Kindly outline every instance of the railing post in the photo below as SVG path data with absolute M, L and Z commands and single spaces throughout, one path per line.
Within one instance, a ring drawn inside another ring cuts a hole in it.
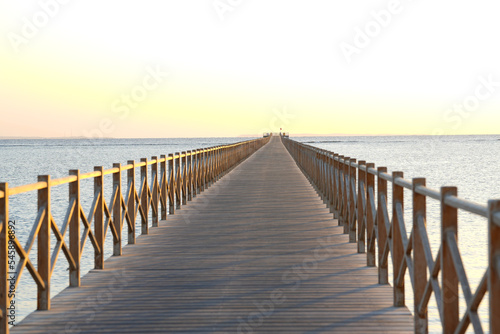
M 386 228 L 382 206 L 384 204 L 387 208 L 388 203 L 387 194 L 388 190 L 387 184 L 387 180 L 383 179 L 381 176 L 382 173 L 387 173 L 387 167 L 378 167 L 377 172 L 377 190 L 378 194 L 377 207 L 377 226 L 379 238 L 378 239 L 378 255 L 379 265 L 378 270 L 379 284 L 388 284 L 388 267 L 387 262 L 383 264 L 383 254 L 385 246 L 387 242 L 388 232 Z
M 214 182 L 215 164 L 215 147 L 211 147 L 210 152 L 210 157 L 209 178 L 209 186 L 212 186 Z
M 375 175 L 369 172 L 369 169 L 375 167 L 375 163 L 366 163 L 366 190 L 365 194 L 366 198 L 366 211 L 365 213 L 366 223 L 367 251 L 367 266 L 375 266 L 376 264 L 375 243 L 373 239 L 376 238 L 374 221 L 376 217 L 373 216 L 373 212 L 374 208 L 370 199 L 370 189 L 372 190 L 373 198 L 375 195 Z
M 186 161 L 187 161 L 187 188 L 187 199 L 188 201 L 192 201 L 193 195 L 193 185 L 192 178 L 193 180 L 192 167 L 192 157 L 193 153 L 190 149 L 187 153 Z
M 365 241 L 366 237 L 365 228 L 366 228 L 365 223 L 366 222 L 365 215 L 363 204 L 363 196 L 366 204 L 366 170 L 361 169 L 366 167 L 366 161 L 361 160 L 358 164 L 358 185 L 357 208 L 357 213 L 358 235 L 358 253 L 365 253 Z
M 488 257 L 489 261 L 488 289 L 489 293 L 489 307 L 490 329 L 490 333 L 500 333 L 500 255 L 500 224 L 494 222 L 494 216 L 500 214 L 500 200 L 490 200 L 488 203 L 489 247 Z
M 445 204 L 445 198 L 449 196 L 457 196 L 457 187 L 441 187 L 441 240 L 441 273 L 443 312 L 443 333 L 453 333 L 459 323 L 459 304 L 458 277 L 454 267 L 451 251 L 448 245 L 447 234 L 452 233 L 458 239 L 457 233 L 458 227 L 458 209 Z
M 161 220 L 167 220 L 167 188 L 168 190 L 166 159 L 167 159 L 166 155 L 161 155 L 160 158 L 162 161 L 160 164 L 160 182 L 161 206 Z
M 94 263 L 95 269 L 104 269 L 104 241 L 105 237 L 104 232 L 104 192 L 103 188 L 104 178 L 104 170 L 102 166 L 96 166 L 93 170 L 101 172 L 99 176 L 94 177 L 94 195 L 97 199 L 96 203 L 96 207 L 94 217 L 94 231 L 97 243 L 99 247 L 100 251 L 95 248 L 94 257 Z
M 213 185 L 214 175 L 214 165 L 215 167 L 214 158 L 214 147 L 211 147 L 209 153 L 209 180 L 208 185 L 211 186 Z
M 158 157 L 153 155 L 152 160 L 155 161 L 151 166 L 151 195 L 152 217 L 152 227 L 158 227 L 159 221 L 159 212 L 158 197 L 159 191 L 158 186 L 159 182 L 158 175 Z
M 204 149 L 201 149 L 199 153 L 199 160 L 198 164 L 199 174 L 199 178 L 198 183 L 199 181 L 199 187 L 198 192 L 199 194 L 204 191 L 205 187 L 205 156 L 206 154 Z
M 176 209 L 181 209 L 181 187 L 183 186 L 182 182 L 181 165 L 181 156 L 180 158 L 181 153 L 176 151 L 175 155 L 175 159 L 174 163 L 175 167 L 175 179 L 176 187 L 175 191 L 176 195 Z
M 182 168 L 181 169 L 181 175 L 182 183 L 181 187 L 182 197 L 182 205 L 186 205 L 187 203 L 187 152 L 185 151 L 181 152 L 182 156 L 181 163 Z
M 319 187 L 321 194 L 321 200 L 322 198 L 324 204 L 326 204 L 325 181 L 324 183 L 324 161 L 323 150 L 318 150 L 318 157 L 319 183 L 320 187 Z
M 427 267 L 422 239 L 418 225 L 419 218 L 422 218 L 425 225 L 426 221 L 426 196 L 416 192 L 416 189 L 419 185 L 425 187 L 426 183 L 425 178 L 414 178 L 412 183 L 413 187 L 413 245 L 413 274 L 414 310 L 414 333 L 420 334 L 424 334 L 428 333 L 428 323 L 427 308 L 426 306 L 425 311 L 419 314 L 418 309 L 423 298 L 428 279 L 427 276 Z
M 198 150 L 193 150 L 191 151 L 192 155 L 191 165 L 192 175 L 192 180 L 191 178 L 192 186 L 192 198 L 195 198 L 197 194 L 197 166 Z
M 220 147 L 222 146 L 217 146 L 214 152 L 214 162 L 215 166 L 214 171 L 215 176 L 214 177 L 214 181 L 218 181 L 220 178 Z
M 50 241 L 51 219 L 51 210 L 50 206 L 51 202 L 50 197 L 51 180 L 49 175 L 38 175 L 38 181 L 47 183 L 46 187 L 38 190 L 38 210 L 44 207 L 45 209 L 45 214 L 43 220 L 42 218 L 40 229 L 38 233 L 38 272 L 45 286 L 44 289 L 38 286 L 37 306 L 38 310 L 50 310 Z
M 69 174 L 77 177 L 77 179 L 69 184 L 69 202 L 75 201 L 74 209 L 69 224 L 69 246 L 71 255 L 76 265 L 76 269 L 69 268 L 70 273 L 69 278 L 69 285 L 72 287 L 80 287 L 80 209 L 80 174 L 79 170 L 70 170 Z
M 195 178 L 196 182 L 195 181 L 196 187 L 196 195 L 200 194 L 201 192 L 201 176 L 202 168 L 201 164 L 202 160 L 202 151 L 201 149 L 197 149 L 196 152 L 196 174 Z
M 334 170 L 333 168 L 334 162 L 332 154 L 334 153 L 332 153 L 328 155 L 328 177 L 329 201 L 329 205 L 330 213 L 334 213 L 335 212 L 334 205 L 334 189 L 335 191 L 334 184 Z
M 338 225 L 340 225 L 339 209 L 340 209 L 339 203 L 340 193 L 341 192 L 339 178 L 339 163 L 338 161 L 340 158 L 339 154 L 334 154 L 333 161 L 333 209 L 333 215 L 334 219 L 338 219 Z
M 176 190 L 175 177 L 174 156 L 173 154 L 169 154 L 169 160 L 168 164 L 169 168 L 169 176 L 168 181 L 169 185 L 168 189 L 169 209 L 169 214 L 175 214 L 175 188 Z
M 199 149 L 198 151 L 197 149 L 197 177 L 196 175 L 197 181 L 197 194 L 199 194 L 202 192 L 203 176 L 203 149 Z
M 209 173 L 210 167 L 209 163 L 210 157 L 210 153 L 209 149 L 206 149 L 204 153 L 204 164 L 203 162 L 204 167 L 204 171 L 203 176 L 204 174 L 204 179 L 203 183 L 204 185 L 204 189 L 208 189 L 209 185 Z
M 141 158 L 141 163 L 145 163 L 143 167 L 142 165 L 140 169 L 141 173 L 141 190 L 140 197 L 141 207 L 143 211 L 144 217 L 141 216 L 141 234 L 149 234 L 149 227 L 148 218 L 149 214 L 148 203 L 148 190 L 149 188 L 148 181 L 147 158 Z
M 322 150 L 321 154 L 322 162 L 322 169 L 323 177 L 322 184 L 324 196 L 324 204 L 327 204 L 327 208 L 329 206 L 328 181 L 328 158 L 326 150 Z
M 210 176 L 211 174 L 210 181 L 211 179 L 210 185 L 212 185 L 214 184 L 216 180 L 217 170 L 217 154 L 218 146 L 212 146 L 211 149 L 210 153 L 211 157 L 210 162 L 211 160 L 211 165 L 210 169 L 211 171 Z M 241 147 L 238 148 L 239 153 L 238 158 L 239 160 L 241 157 Z
M 321 198 L 323 198 L 320 186 L 319 187 L 320 179 L 320 168 L 319 153 L 315 150 L 313 153 L 313 182 L 317 189 Z
M 121 235 L 122 229 L 121 201 L 122 200 L 121 181 L 121 163 L 114 163 L 112 168 L 118 168 L 118 172 L 113 173 L 112 177 L 113 181 L 113 190 L 115 193 L 115 200 L 112 209 L 113 220 L 113 224 L 117 233 L 117 237 L 113 237 L 113 256 L 120 256 L 122 253 L 122 239 Z
M 135 233 L 136 211 L 136 207 L 135 202 L 136 204 L 135 195 L 136 191 L 135 176 L 135 160 L 130 160 L 126 163 L 133 167 L 127 171 L 127 183 L 130 187 L 127 201 L 127 210 L 129 217 L 131 221 L 132 229 L 128 226 L 128 244 L 135 244 Z
M 397 283 L 399 274 L 399 270 L 404 259 L 404 252 L 405 252 L 402 241 L 402 238 L 397 211 L 397 206 L 400 204 L 404 213 L 404 188 L 395 183 L 396 178 L 403 178 L 404 176 L 403 172 L 396 171 L 392 173 L 393 180 L 392 185 L 393 190 L 392 205 L 393 208 L 392 213 L 392 242 L 393 248 L 392 246 L 393 255 L 392 253 L 393 267 L 393 276 L 394 306 L 398 307 L 405 306 L 404 278 L 398 285 Z
M 347 234 L 349 230 L 348 215 L 348 188 L 346 184 L 346 180 L 348 180 L 348 171 L 346 162 L 351 158 L 342 156 L 342 165 L 340 166 L 341 172 L 340 176 L 341 178 L 342 196 L 341 201 L 342 199 L 342 206 L 340 218 L 341 222 L 343 226 L 343 234 Z
M 8 295 L 9 287 L 8 275 L 9 269 L 8 263 L 9 219 L 9 190 L 8 183 L 0 183 L 0 191 L 4 193 L 3 197 L 0 200 L 0 281 L 3 284 L 0 284 L 0 310 L 1 314 L 0 319 L 0 333 L 9 334 L 9 327 L 8 308 L 10 303 L 10 299 Z
M 347 188 L 348 186 L 349 202 L 348 206 L 349 208 L 348 222 L 349 228 L 349 242 L 354 243 L 356 242 L 356 206 L 355 202 L 356 190 L 356 169 L 353 165 L 357 160 L 353 158 L 349 160 L 349 174 Z
M 209 185 L 208 183 L 209 177 L 209 150 L 207 149 L 205 150 L 204 150 L 203 169 L 203 190 L 207 189 Z

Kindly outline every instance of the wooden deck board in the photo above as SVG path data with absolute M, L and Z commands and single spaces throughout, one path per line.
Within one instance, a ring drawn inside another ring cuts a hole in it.
M 51 311 L 35 311 L 13 329 L 11 333 L 179 333 L 183 332 L 248 333 L 291 332 L 322 333 L 412 332 L 413 321 L 408 308 L 392 308 L 392 290 L 389 285 L 377 285 L 377 270 L 366 266 L 366 255 L 356 253 L 356 245 L 350 243 L 319 197 L 276 137 L 268 144 L 167 220 L 160 222 L 160 227 L 150 229 L 150 235 L 138 237 L 136 245 L 124 247 L 122 256 L 107 259 L 104 270 L 93 270 L 82 278 L 82 287 L 66 289 L 53 299 Z

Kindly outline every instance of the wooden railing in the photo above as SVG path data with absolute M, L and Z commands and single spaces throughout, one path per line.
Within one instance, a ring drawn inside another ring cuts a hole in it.
M 233 144 L 195 150 L 145 159 L 139 162 L 129 161 L 127 165 L 114 164 L 112 169 L 105 170 L 101 167 L 95 167 L 93 172 L 81 174 L 79 170 L 71 170 L 68 177 L 52 180 L 49 175 L 39 175 L 37 183 L 10 188 L 7 183 L 0 183 L 0 334 L 9 333 L 8 312 L 11 299 L 8 291 L 17 288 L 22 271 L 26 267 L 37 285 L 37 310 L 50 310 L 50 288 L 51 277 L 61 249 L 69 265 L 69 283 L 71 287 L 80 287 L 80 261 L 86 241 L 90 239 L 94 252 L 94 268 L 104 269 L 104 246 L 107 233 L 110 228 L 113 238 L 113 255 L 122 255 L 122 230 L 125 224 L 128 230 L 128 244 L 134 244 L 136 236 L 136 219 L 141 218 L 141 234 L 148 234 L 150 210 L 152 226 L 158 226 L 159 220 L 167 220 L 167 211 L 172 215 L 179 208 L 220 178 L 234 166 L 267 143 L 270 138 L 262 138 Z M 24 247 L 13 232 L 9 234 L 9 198 L 15 195 L 38 190 L 38 211 L 32 230 Z M 69 183 L 69 204 L 60 230 L 51 213 L 51 188 Z M 94 178 L 94 196 L 89 214 L 85 214 L 82 208 L 80 194 L 80 181 L 88 178 Z M 104 176 L 112 173 L 112 199 L 107 203 L 104 197 Z M 33 265 L 29 258 L 29 254 L 37 238 L 37 266 Z M 122 192 L 121 180 L 125 171 L 128 185 L 124 196 Z M 20 260 L 14 267 L 8 262 L 15 254 Z M 140 183 L 135 183 L 135 170 L 140 167 Z M 51 253 L 51 232 L 55 237 L 57 242 Z M 15 286 L 9 285 L 8 279 L 15 276 Z M 65 235 L 69 228 L 69 243 L 65 239 Z M 8 272 L 16 273 L 8 277 Z
M 471 323 L 476 333 L 483 333 L 477 310 L 485 294 L 489 292 L 489 320 L 491 333 L 500 333 L 500 200 L 490 200 L 486 206 L 459 198 L 455 187 L 443 187 L 438 191 L 428 188 L 424 178 L 404 179 L 403 172 L 388 173 L 385 167 L 375 168 L 374 164 L 344 156 L 285 138 L 281 140 L 304 172 L 308 176 L 343 227 L 351 242 L 357 242 L 359 253 L 367 252 L 367 266 L 378 266 L 378 279 L 380 284 L 388 284 L 388 258 L 390 253 L 392 261 L 394 306 L 399 307 L 405 306 L 405 275 L 408 269 L 414 296 L 414 333 L 428 333 L 428 302 L 434 293 L 444 333 L 464 333 Z M 487 218 L 488 229 L 488 265 L 476 290 L 472 292 L 465 271 L 457 241 L 458 235 L 458 209 Z M 426 198 L 441 202 L 441 241 L 437 256 L 433 258 L 426 226 Z M 412 227 L 409 237 L 406 229 L 404 211 L 404 189 L 412 191 Z M 459 285 L 466 303 L 466 311 L 459 316 Z M 392 197 L 392 215 L 389 214 L 388 199 Z M 392 195 L 388 190 L 388 183 L 392 183 Z

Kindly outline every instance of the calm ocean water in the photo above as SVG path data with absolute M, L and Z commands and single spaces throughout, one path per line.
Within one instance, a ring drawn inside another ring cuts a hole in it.
M 451 185 L 458 187 L 459 196 L 483 204 L 489 199 L 500 198 L 500 179 L 498 175 L 500 163 L 500 135 L 494 136 L 456 136 L 434 137 L 425 136 L 335 137 L 298 137 L 293 139 L 347 156 L 374 163 L 378 166 L 386 166 L 391 171 L 405 171 L 405 178 L 426 177 L 428 186 L 437 189 L 442 186 Z M 80 169 L 81 173 L 92 171 L 95 166 L 103 166 L 107 169 L 117 162 L 124 164 L 129 160 L 137 160 L 170 153 L 246 140 L 242 138 L 191 138 L 187 139 L 114 139 L 92 140 L 80 139 L 0 140 L 0 181 L 9 183 L 10 187 L 37 182 L 37 175 L 50 174 L 52 178 L 67 176 L 70 169 Z M 485 219 L 461 212 L 459 216 L 459 244 L 469 280 L 474 291 L 486 268 L 487 228 Z M 23 245 L 31 229 L 36 213 L 36 192 L 12 196 L 10 200 L 10 218 L 15 220 L 18 227 L 17 236 Z M 24 271 L 16 297 L 18 321 L 36 308 L 36 287 L 28 273 Z M 64 185 L 52 189 L 52 208 L 55 221 L 60 227 L 68 205 L 68 186 Z M 436 201 L 428 200 L 428 229 L 435 256 L 440 239 L 439 207 Z M 52 297 L 68 285 L 66 262 L 61 252 L 52 279 Z M 84 211 L 88 212 L 92 201 L 93 180 L 82 180 L 81 198 Z M 82 260 L 83 274 L 92 268 L 93 254 L 90 243 L 87 242 Z M 411 228 L 411 202 L 411 192 L 406 192 L 406 222 L 408 234 Z M 439 319 L 434 307 L 430 308 L 431 332 L 440 332 Z M 105 199 L 111 198 L 110 176 L 105 177 Z M 487 323 L 487 303 L 483 301 L 480 310 L 481 319 Z M 411 308 L 412 304 L 410 282 L 407 280 L 407 305 Z M 111 255 L 111 236 L 107 235 L 106 257 Z M 30 254 L 31 261 L 36 265 L 36 245 Z M 126 187 L 125 179 L 122 186 Z

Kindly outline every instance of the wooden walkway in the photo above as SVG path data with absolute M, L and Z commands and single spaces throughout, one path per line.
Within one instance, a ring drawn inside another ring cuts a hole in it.
M 51 311 L 35 311 L 12 329 L 11 333 L 179 333 L 183 332 L 256 333 L 284 332 L 321 333 L 413 332 L 413 320 L 407 308 L 392 308 L 392 290 L 390 286 L 377 284 L 377 268 L 366 266 L 366 255 L 356 253 L 356 243 L 350 243 L 309 182 L 298 168 L 278 138 L 273 138 L 269 143 L 180 210 L 151 230 L 149 235 L 138 237 L 136 245 L 124 247 L 122 256 L 107 259 L 104 270 L 93 270 L 82 278 L 82 287 L 66 289 L 53 299 Z

